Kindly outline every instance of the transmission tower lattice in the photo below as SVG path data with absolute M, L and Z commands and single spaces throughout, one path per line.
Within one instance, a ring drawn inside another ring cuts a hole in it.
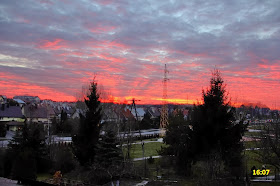
M 162 133 L 161 131 L 161 135 L 164 135 L 164 130 L 168 124 L 168 115 L 167 98 L 167 80 L 168 82 L 167 74 L 169 71 L 168 72 L 167 67 L 165 63 L 164 75 L 163 82 L 163 90 L 162 105 L 160 121 L 160 126 Z

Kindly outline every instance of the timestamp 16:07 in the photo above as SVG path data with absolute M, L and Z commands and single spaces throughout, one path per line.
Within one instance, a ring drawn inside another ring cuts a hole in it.
M 268 175 L 270 172 L 270 170 L 268 169 L 261 170 L 257 169 L 258 170 L 253 170 L 253 175 Z

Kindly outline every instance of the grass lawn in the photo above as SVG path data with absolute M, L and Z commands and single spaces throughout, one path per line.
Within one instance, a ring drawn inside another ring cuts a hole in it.
M 152 138 L 150 139 L 146 139 L 142 141 L 157 141 L 159 139 L 157 138 Z M 139 142 L 141 142 L 140 140 Z
M 254 165 L 257 169 L 261 169 L 263 164 L 264 163 L 262 163 L 258 161 L 257 160 L 257 159 L 259 155 L 257 154 L 253 151 L 245 151 L 245 155 L 247 164 L 247 172 L 250 173 L 251 173 L 251 169 Z M 266 169 L 270 169 L 270 171 L 269 175 L 274 175 L 275 170 L 274 170 L 275 168 L 274 167 L 270 165 L 266 165 Z
M 146 139 L 142 140 L 143 141 L 157 141 L 159 139 L 157 138 L 152 138 L 150 139 Z M 135 143 L 140 142 L 142 141 L 140 140 L 134 141 L 137 142 Z
M 37 174 L 37 181 L 43 181 L 48 179 L 53 178 L 53 175 L 47 173 L 43 173 L 41 174 Z
M 259 144 L 259 142 L 257 141 L 245 141 L 244 143 L 245 149 L 252 148 L 256 148 L 260 147 Z
M 252 125 L 248 126 L 248 130 L 249 129 L 262 130 L 264 126 L 265 125 Z
M 250 137 L 253 136 L 257 136 L 257 137 L 261 136 L 261 133 L 259 132 L 246 132 L 245 131 L 244 136 Z
M 257 152 L 256 150 L 252 151 L 253 150 L 247 151 L 249 150 L 245 151 L 245 155 L 247 166 L 247 172 L 250 173 L 251 173 L 251 169 L 254 165 L 257 169 L 261 169 L 264 164 L 264 163 L 257 161 L 257 160 L 259 156 L 256 152 Z M 245 149 L 252 148 L 261 148 L 261 146 L 260 142 L 256 141 L 248 141 L 244 142 Z M 270 169 L 270 171 L 269 175 L 274 175 L 275 169 L 273 166 L 269 165 L 265 165 L 266 167 L 266 169 Z M 261 134 L 257 132 L 247 132 L 245 135 L 247 134 L 247 136 L 258 136 Z M 260 128 L 264 126 L 262 125 L 256 125 L 258 126 L 254 126 L 255 128 L 253 129 L 262 129 Z M 262 182 L 261 184 L 263 184 Z M 279 184 L 280 186 L 280 183 Z
M 166 147 L 167 145 L 163 143 L 159 142 L 153 142 L 151 143 L 145 143 L 144 146 L 145 152 L 144 156 L 147 157 L 151 156 L 155 156 L 159 155 L 157 151 L 158 151 L 162 148 L 160 147 Z M 136 145 L 132 145 L 131 154 L 131 158 L 141 158 L 143 157 L 142 150 L 142 145 L 140 144 L 134 144 Z
M 161 159 L 155 159 L 154 163 L 151 164 L 147 162 L 146 166 L 147 166 L 146 172 L 146 176 L 145 177 L 150 179 L 148 180 L 150 180 L 147 186 L 171 185 L 193 186 L 197 185 L 197 180 L 193 178 L 189 178 L 180 176 L 176 174 L 172 165 L 170 165 L 170 161 L 163 159 L 159 158 Z M 144 161 L 142 160 L 140 161 L 136 161 L 135 160 L 134 165 L 139 174 L 140 175 L 144 177 L 144 165 Z M 162 176 L 162 177 L 158 179 L 157 176 Z M 172 182 L 177 180 L 177 183 Z

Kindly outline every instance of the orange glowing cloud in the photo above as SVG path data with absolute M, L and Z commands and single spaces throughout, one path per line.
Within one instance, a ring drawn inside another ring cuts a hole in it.
M 100 101 L 106 103 L 112 103 L 119 104 L 123 102 L 122 100 L 124 99 L 120 97 L 117 97 L 110 95 L 106 98 L 100 98 Z
M 51 99 L 54 101 L 76 101 L 76 99 L 74 96 L 68 95 L 62 92 L 59 92 L 55 90 L 51 89 L 47 87 L 37 86 L 39 85 L 33 85 L 25 83 L 21 83 L 16 85 L 14 84 L 8 84 L 4 81 L 0 81 L 0 82 L 2 86 L 2 90 L 5 90 L 5 93 L 7 97 L 11 97 L 15 96 L 15 94 L 14 90 L 17 90 L 16 95 L 28 95 L 37 96 L 41 98 L 42 99 Z
M 154 98 L 154 100 L 161 101 L 167 101 L 168 103 L 177 104 L 200 104 L 202 103 L 197 101 L 199 100 L 194 100 L 182 99 L 178 99 L 174 98 L 170 99 L 165 99 L 165 100 L 162 98 Z
M 66 94 L 67 93 L 61 92 L 60 92 L 51 88 L 30 83 L 20 82 L 17 80 L 21 80 L 25 81 L 28 80 L 24 77 L 18 76 L 19 75 L 14 75 L 10 73 L 6 73 L 0 72 L 0 78 L 3 80 L 0 80 L 1 87 L 1 91 L 5 92 L 6 97 L 12 97 L 16 95 L 31 95 L 38 96 L 42 99 L 51 99 L 55 101 L 75 101 L 76 99 L 74 96 Z

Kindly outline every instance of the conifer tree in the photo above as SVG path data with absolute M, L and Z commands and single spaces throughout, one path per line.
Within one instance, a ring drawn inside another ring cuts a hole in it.
M 31 123 L 28 127 L 25 123 L 21 132 L 16 134 L 8 145 L 8 154 L 13 157 L 13 161 L 12 176 L 18 179 L 24 178 L 31 179 L 36 179 L 36 174 L 38 166 L 40 159 L 47 156 L 47 150 L 44 136 L 40 129 L 38 125 L 32 124 Z
M 177 113 L 173 116 L 171 115 L 169 119 L 169 123 L 166 128 L 166 135 L 164 138 L 164 143 L 168 144 L 168 147 L 162 149 L 161 152 L 162 155 L 174 155 L 176 159 L 176 163 L 177 171 L 179 174 L 188 175 L 190 174 L 190 168 L 192 160 L 192 131 L 189 127 L 189 121 L 185 121 L 182 111 L 177 110 Z
M 115 180 L 119 180 L 119 179 L 122 174 L 124 170 L 123 164 L 122 161 L 123 160 L 122 155 L 121 149 L 117 146 L 117 140 L 115 135 L 113 131 L 109 130 L 101 137 L 102 139 L 98 142 L 97 149 L 94 166 L 92 166 L 93 168 L 88 178 L 89 178 L 89 182 L 92 184 L 103 185 L 109 182 L 113 185 L 113 181 Z
M 209 159 L 213 153 L 219 155 L 224 163 L 225 163 L 226 169 L 234 175 L 237 175 L 241 173 L 240 169 L 242 168 L 242 157 L 241 153 L 243 149 L 243 145 L 241 141 L 247 126 L 243 124 L 243 122 L 236 123 L 234 116 L 234 109 L 230 105 L 226 94 L 225 85 L 219 70 L 215 69 L 213 73 L 210 82 L 210 88 L 202 92 L 203 96 L 204 104 L 195 107 L 191 117 L 191 121 L 193 128 L 194 135 L 193 136 L 194 151 L 195 157 L 200 158 Z
M 103 135 L 101 141 L 99 141 L 98 147 L 98 151 L 96 157 L 96 162 L 100 165 L 105 168 L 109 168 L 111 166 L 118 164 L 120 164 L 122 160 L 121 154 L 122 154 L 121 150 L 118 146 L 117 148 L 117 140 L 115 134 L 110 130 Z
M 215 69 L 210 80 L 210 87 L 205 92 L 203 89 L 202 94 L 204 103 L 202 105 L 194 106 L 193 110 L 191 113 L 190 121 L 186 122 L 183 119 L 180 115 L 170 118 L 170 123 L 167 127 L 166 135 L 164 139 L 165 143 L 169 144 L 169 147 L 163 150 L 163 154 L 174 155 L 177 161 L 178 170 L 184 174 L 190 173 L 191 165 L 202 160 L 207 162 L 212 161 L 211 158 L 220 157 L 222 162 L 225 164 L 227 170 L 236 176 L 241 173 L 239 168 L 242 168 L 242 157 L 241 153 L 243 149 L 243 145 L 241 139 L 247 127 L 242 121 L 238 123 L 235 122 L 234 113 L 234 108 L 230 107 L 226 92 L 224 82 L 219 71 Z M 181 157 L 187 157 L 185 159 Z
M 87 107 L 86 115 L 84 117 L 81 113 L 80 116 L 80 123 L 78 133 L 72 137 L 73 141 L 73 152 L 79 162 L 82 166 L 86 166 L 91 165 L 94 161 L 94 160 L 96 153 L 96 146 L 98 142 L 100 130 L 101 126 L 100 127 L 101 113 L 101 107 L 99 99 L 99 95 L 97 91 L 97 83 L 93 80 L 90 87 L 89 88 L 90 92 L 86 99 L 84 100 Z

